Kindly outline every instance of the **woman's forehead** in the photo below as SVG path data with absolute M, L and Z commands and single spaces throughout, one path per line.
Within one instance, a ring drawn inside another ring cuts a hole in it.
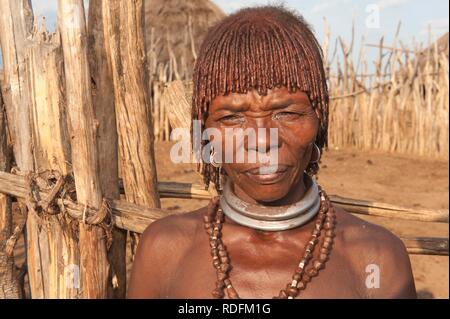
M 263 95 L 259 94 L 257 90 L 254 89 L 245 93 L 231 93 L 224 95 L 220 95 L 214 98 L 210 106 L 209 112 L 224 108 L 231 108 L 237 110 L 248 107 L 250 105 L 256 104 L 265 105 L 269 105 L 272 107 L 279 105 L 281 107 L 288 104 L 301 102 L 308 103 L 310 102 L 308 96 L 305 92 L 298 90 L 292 93 L 285 87 L 268 89 L 267 94 Z

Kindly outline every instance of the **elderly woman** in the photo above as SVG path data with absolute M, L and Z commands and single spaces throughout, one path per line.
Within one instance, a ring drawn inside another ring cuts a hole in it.
M 399 298 L 415 298 L 415 290 L 409 258 L 402 242 L 387 230 L 364 221 L 331 204 L 327 194 L 317 184 L 315 180 L 322 148 L 327 145 L 328 97 L 320 47 L 311 30 L 302 18 L 282 7 L 267 6 L 243 9 L 226 18 L 208 32 L 197 59 L 194 73 L 193 118 L 201 121 L 203 130 L 214 129 L 223 136 L 222 140 L 213 138 L 214 149 L 201 166 L 206 186 L 212 181 L 220 194 L 207 207 L 185 214 L 169 216 L 151 224 L 143 234 L 135 259 L 128 294 L 130 298 Z M 226 134 L 229 129 L 253 130 L 256 134 L 253 143 L 249 133 L 242 143 L 232 143 L 231 149 L 225 146 L 233 137 Z M 244 155 L 245 161 L 225 161 L 225 157 L 234 159 L 239 152 Z M 275 153 L 275 163 L 260 159 Z M 256 161 L 250 161 L 251 155 L 258 154 Z M 275 129 L 277 134 L 268 134 L 269 129 Z

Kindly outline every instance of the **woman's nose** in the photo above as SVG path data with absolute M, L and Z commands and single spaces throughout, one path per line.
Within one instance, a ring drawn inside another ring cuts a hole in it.
M 262 118 L 252 121 L 254 125 L 250 125 L 246 128 L 252 130 L 255 137 L 254 139 L 250 138 L 251 134 L 247 135 L 246 142 L 246 151 L 255 151 L 261 153 L 267 153 L 276 149 L 280 148 L 280 141 L 278 132 L 278 128 L 271 125 L 270 123 L 271 121 L 267 119 L 260 119 Z

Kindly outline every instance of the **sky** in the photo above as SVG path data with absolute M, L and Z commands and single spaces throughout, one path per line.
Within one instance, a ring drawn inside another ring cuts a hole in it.
M 319 1 L 315 0 L 291 0 L 279 1 L 257 0 L 215 0 L 213 1 L 227 13 L 231 13 L 236 10 L 246 6 L 282 3 L 287 7 L 300 13 L 313 28 L 318 39 L 322 44 L 324 33 L 324 18 L 328 23 L 332 40 L 339 36 L 350 43 L 352 28 L 352 20 L 355 24 L 355 49 L 361 44 L 361 36 L 365 37 L 365 43 L 376 44 L 384 35 L 385 45 L 389 45 L 393 40 L 394 35 L 400 22 L 399 40 L 411 45 L 413 40 L 427 44 L 429 32 L 435 38 L 449 31 L 449 2 L 445 0 L 328 0 Z
M 445 0 L 322 0 L 286 0 L 282 1 L 254 0 L 213 0 L 224 12 L 229 14 L 243 7 L 255 5 L 261 5 L 273 3 L 282 3 L 287 7 L 300 13 L 313 28 L 318 39 L 322 44 L 324 32 L 324 17 L 330 27 L 331 39 L 330 50 L 334 49 L 335 38 L 340 35 L 345 41 L 349 42 L 351 38 L 352 20 L 355 24 L 355 53 L 359 51 L 361 44 L 361 37 L 365 37 L 365 43 L 377 44 L 383 35 L 387 46 L 391 43 L 399 22 L 401 21 L 399 39 L 408 45 L 412 44 L 413 39 L 418 42 L 428 43 L 429 33 L 435 39 L 449 30 L 449 2 Z M 33 8 L 36 16 L 40 18 L 46 17 L 47 25 L 52 30 L 56 24 L 56 6 L 57 0 L 32 0 Z M 369 59 L 377 53 L 375 48 L 364 46 L 366 52 Z

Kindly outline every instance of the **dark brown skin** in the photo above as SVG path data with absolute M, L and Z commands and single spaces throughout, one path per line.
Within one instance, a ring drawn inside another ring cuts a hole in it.
M 224 169 L 231 180 L 237 196 L 249 202 L 258 202 L 265 205 L 284 205 L 294 203 L 303 197 L 305 190 L 302 175 L 314 152 L 313 146 L 319 122 L 306 94 L 302 92 L 290 93 L 284 88 L 270 89 L 266 96 L 260 96 L 254 91 L 244 94 L 232 94 L 216 97 L 210 107 L 206 127 L 214 127 L 222 131 L 230 127 L 252 128 L 265 127 L 278 127 L 279 141 L 268 143 L 266 152 L 277 150 L 279 163 L 284 169 L 274 181 L 261 180 L 259 176 L 249 175 L 248 170 L 257 167 L 260 163 L 237 163 L 223 164 Z M 409 258 L 403 243 L 395 236 L 383 228 L 366 222 L 336 207 L 336 236 L 330 258 L 325 267 L 307 286 L 297 298 L 417 298 Z M 203 227 L 203 217 L 206 207 L 190 213 L 166 217 L 151 224 L 142 236 L 134 262 L 128 294 L 128 298 L 212 298 L 211 293 L 215 286 L 216 272 L 212 265 L 208 236 Z M 230 274 L 234 286 L 241 298 L 271 298 L 289 283 L 308 241 L 314 225 L 314 220 L 298 228 L 280 232 L 264 232 L 241 226 L 226 218 L 223 230 L 223 241 L 230 255 L 232 270 Z M 377 264 L 380 272 L 380 288 L 366 288 L 366 279 L 370 274 L 365 271 L 369 264 Z M 247 152 L 248 144 L 242 145 Z

